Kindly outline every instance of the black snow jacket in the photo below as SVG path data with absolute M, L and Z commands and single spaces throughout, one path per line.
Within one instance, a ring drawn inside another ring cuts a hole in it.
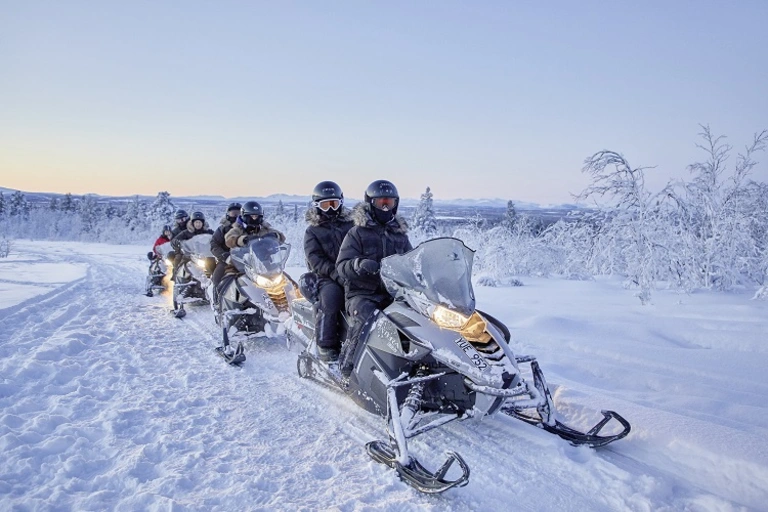
M 305 219 L 309 225 L 305 230 L 304 241 L 304 250 L 308 269 L 322 278 L 328 278 L 343 286 L 343 282 L 336 269 L 336 262 L 342 242 L 346 234 L 354 226 L 350 210 L 342 207 L 337 216 L 326 216 L 319 213 L 316 208 L 310 206 L 305 215 Z
M 387 225 L 382 225 L 373 219 L 370 204 L 360 202 L 352 210 L 354 225 L 349 231 L 343 241 L 339 253 L 336 264 L 337 271 L 345 281 L 345 292 L 346 300 L 359 296 L 367 296 L 374 300 L 380 301 L 386 299 L 389 295 L 380 279 L 379 274 L 369 275 L 360 275 L 356 270 L 355 260 L 362 259 L 367 259 L 379 262 L 385 257 L 395 254 L 402 254 L 411 250 L 412 246 L 407 235 L 407 225 L 402 217 L 396 215 Z
M 231 228 L 233 224 L 226 215 L 225 215 L 213 235 L 210 245 L 211 250 L 218 262 L 225 262 L 229 254 L 229 248 L 225 243 L 225 235 Z

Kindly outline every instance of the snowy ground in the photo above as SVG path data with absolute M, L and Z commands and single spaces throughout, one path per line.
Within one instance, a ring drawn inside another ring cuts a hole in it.
M 296 376 L 296 354 L 280 339 L 262 339 L 248 345 L 248 361 L 241 369 L 229 367 L 212 352 L 219 339 L 209 309 L 195 306 L 181 322 L 168 314 L 168 297 L 143 297 L 147 247 L 18 241 L 10 259 L 0 259 L 0 510 L 344 510 L 534 510 L 549 511 L 768 510 L 768 301 L 750 301 L 751 293 L 682 295 L 657 291 L 653 305 L 644 307 L 613 279 L 590 282 L 526 279 L 523 288 L 476 288 L 479 307 L 508 323 L 516 352 L 537 355 L 563 415 L 580 428 L 597 420 L 601 408 L 617 410 L 633 424 L 630 436 L 601 450 L 572 447 L 560 439 L 504 416 L 477 423 L 456 423 L 413 440 L 411 447 L 421 460 L 434 468 L 447 448 L 459 451 L 473 469 L 468 486 L 437 496 L 423 496 L 397 480 L 393 472 L 367 458 L 364 443 L 385 436 L 383 421 L 359 409 L 339 394 Z

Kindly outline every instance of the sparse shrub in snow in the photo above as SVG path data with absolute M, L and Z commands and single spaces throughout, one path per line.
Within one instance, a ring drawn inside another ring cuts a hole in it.
M 497 287 L 500 285 L 499 281 L 495 278 L 487 274 L 483 274 L 476 277 L 475 284 L 479 286 L 493 287 Z
M 5 238 L 0 239 L 0 258 L 6 258 L 10 254 L 12 247 L 12 241 Z

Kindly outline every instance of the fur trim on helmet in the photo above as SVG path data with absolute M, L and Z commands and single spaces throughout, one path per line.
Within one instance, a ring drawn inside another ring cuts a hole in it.
M 317 208 L 310 206 L 305 213 L 305 221 L 311 226 L 318 226 L 330 219 L 318 213 Z M 339 214 L 333 218 L 343 221 L 348 221 L 353 220 L 350 210 L 342 205 Z
M 374 219 L 371 210 L 372 206 L 368 203 L 360 202 L 352 209 L 351 215 L 355 226 L 366 226 L 379 225 Z M 398 233 L 406 233 L 408 229 L 407 223 L 403 217 L 398 214 L 396 214 L 391 222 L 390 222 L 385 226 L 393 232 Z
M 226 228 L 230 227 L 233 223 L 230 221 L 228 216 L 224 215 L 220 222 L 220 225 Z

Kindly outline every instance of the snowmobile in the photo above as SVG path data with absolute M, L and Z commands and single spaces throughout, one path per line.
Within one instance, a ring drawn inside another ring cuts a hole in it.
M 216 321 L 222 330 L 222 346 L 216 349 L 231 364 L 241 364 L 245 359 L 242 340 L 234 348 L 230 342 L 230 333 L 234 331 L 246 335 L 265 335 L 269 337 L 283 334 L 285 330 L 284 322 L 290 320 L 289 305 L 300 296 L 297 284 L 284 270 L 290 251 L 290 245 L 279 241 L 272 233 L 264 237 L 251 237 L 245 246 L 230 250 L 231 264 L 238 270 L 238 274 L 225 276 L 219 286 L 219 308 L 215 311 Z
M 210 248 L 211 234 L 200 234 L 181 242 L 182 260 L 174 275 L 173 300 L 173 313 L 178 318 L 186 317 L 185 303 L 202 301 L 207 302 L 207 296 L 205 290 L 210 284 L 210 277 L 216 262 Z
M 516 356 L 510 348 L 510 333 L 506 326 L 491 315 L 476 308 L 471 276 L 474 252 L 456 238 L 436 238 L 423 243 L 406 254 L 387 257 L 381 261 L 380 277 L 395 302 L 374 314 L 364 327 L 354 355 L 354 368 L 348 379 L 342 376 L 336 363 L 324 363 L 316 355 L 312 304 L 302 298 L 293 303 L 293 327 L 291 335 L 305 347 L 298 357 L 297 366 L 299 375 L 342 390 L 364 409 L 386 418 L 389 441 L 375 440 L 365 446 L 372 459 L 394 469 L 402 480 L 423 493 L 439 493 L 468 483 L 470 469 L 458 453 L 448 452 L 448 458 L 437 471 L 429 471 L 409 451 L 406 440 L 455 420 L 477 420 L 500 412 L 555 434 L 576 445 L 602 446 L 624 437 L 630 432 L 630 424 L 614 411 L 602 411 L 603 419 L 584 433 L 561 423 L 543 374 L 534 356 Z M 447 475 L 454 463 L 459 467 L 452 469 L 453 477 Z
M 156 247 L 157 254 L 153 251 L 148 252 L 147 256 L 150 261 L 145 287 L 145 294 L 149 297 L 153 297 L 155 292 L 163 292 L 166 288 L 164 281 L 169 269 L 172 268 L 172 262 L 168 255 L 172 250 L 170 243 L 165 243 Z

